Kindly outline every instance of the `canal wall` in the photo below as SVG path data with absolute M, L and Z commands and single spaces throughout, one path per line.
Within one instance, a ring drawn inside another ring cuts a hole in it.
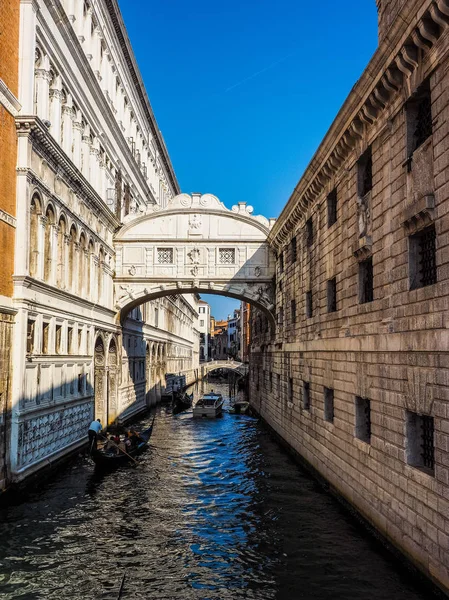
M 449 0 L 392 0 L 379 3 L 381 28 L 379 48 L 354 87 L 268 237 L 276 259 L 275 328 L 263 313 L 253 310 L 250 385 L 251 403 L 275 432 L 343 498 L 442 589 L 449 590 L 449 250 L 449 68 Z

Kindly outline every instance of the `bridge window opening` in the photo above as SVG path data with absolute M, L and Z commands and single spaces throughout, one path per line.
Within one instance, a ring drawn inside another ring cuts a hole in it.
M 436 251 L 436 235 L 435 226 L 431 226 L 414 235 L 409 237 L 409 255 L 410 287 L 411 290 L 434 284 L 437 282 Z
M 157 248 L 157 260 L 158 264 L 173 264 L 173 259 L 174 255 L 173 248 Z
M 359 265 L 359 303 L 368 303 L 373 301 L 374 297 L 373 272 L 373 265 L 372 256 L 366 260 L 361 262 Z
M 292 263 L 296 262 L 297 258 L 297 241 L 296 237 L 293 237 L 291 241 L 291 261 Z
M 336 278 L 333 278 L 327 281 L 327 313 L 337 312 L 337 285 Z
M 311 217 L 307 220 L 306 225 L 306 243 L 307 247 L 311 247 L 313 244 L 314 240 L 313 221 Z
M 310 382 L 306 381 L 303 381 L 303 408 L 306 410 L 310 410 Z
M 233 248 L 219 248 L 219 263 L 222 264 L 235 264 L 235 249 Z
M 336 223 L 337 219 L 337 192 L 336 188 L 327 196 L 327 224 L 329 229 L 332 225 Z
M 434 474 L 435 463 L 434 440 L 434 418 L 427 415 L 421 415 L 407 410 L 406 415 L 407 451 L 407 462 L 412 466 L 430 474 Z
M 312 295 L 312 291 L 310 290 L 306 292 L 306 318 L 312 318 L 313 314 Z
M 333 424 L 334 420 L 334 390 L 330 388 L 324 387 L 324 420 Z
M 371 411 L 370 400 L 362 397 L 356 397 L 355 404 L 355 416 L 356 420 L 355 427 L 355 436 L 362 441 L 366 443 L 371 443 Z

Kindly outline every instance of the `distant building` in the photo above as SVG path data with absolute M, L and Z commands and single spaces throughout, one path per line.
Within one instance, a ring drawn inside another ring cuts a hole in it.
M 210 326 L 211 322 L 210 309 L 210 305 L 206 302 L 200 299 L 198 309 L 199 313 L 198 328 L 200 336 L 200 361 L 206 361 L 210 360 Z
M 249 362 L 250 331 L 250 319 L 251 311 L 250 304 L 245 302 L 241 302 L 240 313 L 240 354 L 242 362 Z
M 213 360 L 226 359 L 228 356 L 228 336 L 227 332 L 228 326 L 228 321 L 226 320 L 217 321 L 214 317 L 211 317 L 211 357 Z
M 241 340 L 240 329 L 240 324 L 241 320 L 240 315 L 241 312 L 240 309 L 235 309 L 232 318 L 230 315 L 228 318 L 228 326 L 227 330 L 228 338 L 227 351 L 229 356 L 235 359 L 240 358 L 240 344 Z

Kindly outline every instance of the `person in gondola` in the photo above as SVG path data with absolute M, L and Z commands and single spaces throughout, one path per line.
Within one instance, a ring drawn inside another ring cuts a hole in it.
M 129 437 L 131 444 L 131 449 L 134 449 L 139 445 L 140 439 L 138 435 L 135 430 L 131 429 L 129 433 Z
M 102 431 L 102 427 L 100 419 L 92 421 L 89 427 L 88 432 L 89 444 L 90 452 L 97 447 L 97 440 L 98 434 Z

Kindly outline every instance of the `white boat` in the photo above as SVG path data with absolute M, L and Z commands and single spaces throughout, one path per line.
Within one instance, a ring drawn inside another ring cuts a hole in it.
M 224 400 L 221 394 L 211 392 L 202 396 L 195 405 L 193 409 L 193 417 L 209 417 L 214 418 L 218 416 L 222 413 L 222 409 Z

